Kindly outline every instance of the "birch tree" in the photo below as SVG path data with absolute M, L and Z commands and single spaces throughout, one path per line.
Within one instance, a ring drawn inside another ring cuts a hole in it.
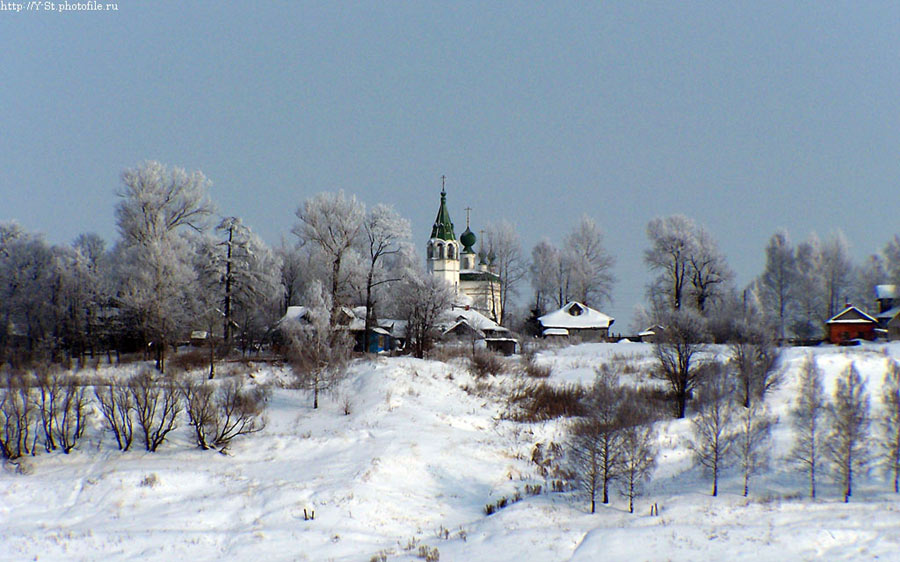
M 737 416 L 736 450 L 738 463 L 743 476 L 743 495 L 748 497 L 751 477 L 764 469 L 768 466 L 770 452 L 768 446 L 771 436 L 771 429 L 776 420 L 768 414 L 767 410 L 763 404 L 756 402 L 749 406 L 739 409 Z
M 887 473 L 892 477 L 894 493 L 900 492 L 900 363 L 890 359 L 885 375 L 882 394 L 883 413 L 880 420 L 882 455 L 883 463 Z
M 734 409 L 729 398 L 732 389 L 728 387 L 727 378 L 721 365 L 716 364 L 704 386 L 705 405 L 692 421 L 692 435 L 688 442 L 688 448 L 692 452 L 695 462 L 712 476 L 712 496 L 718 496 L 718 480 L 721 472 L 732 463 L 732 450 L 735 443 L 734 434 Z
M 798 391 L 794 406 L 790 411 L 791 422 L 796 437 L 789 458 L 807 474 L 809 481 L 809 495 L 813 500 L 816 496 L 817 476 L 821 469 L 826 429 L 824 419 L 826 405 L 822 381 L 822 375 L 814 356 L 810 353 L 805 360 L 801 368 Z
M 655 443 L 656 435 L 651 424 L 627 426 L 622 432 L 621 453 L 621 476 L 619 484 L 622 495 L 628 499 L 630 513 L 634 513 L 634 501 L 641 493 L 643 483 L 650 478 L 652 472 L 656 465 L 656 458 L 658 450 Z
M 793 285 L 796 278 L 796 264 L 795 251 L 786 230 L 779 230 L 770 239 L 765 250 L 766 258 L 765 268 L 759 279 L 758 285 L 761 293 L 761 302 L 765 303 L 767 313 L 777 322 L 779 341 L 784 340 L 786 333 L 786 328 L 790 318 L 793 293 Z
M 832 403 L 828 406 L 829 433 L 826 442 L 825 453 L 831 464 L 835 480 L 841 487 L 845 503 L 849 501 L 852 491 L 854 474 L 858 474 L 866 469 L 870 460 L 869 443 L 868 443 L 870 419 L 869 412 L 869 399 L 864 382 L 854 364 L 852 362 L 838 380 Z

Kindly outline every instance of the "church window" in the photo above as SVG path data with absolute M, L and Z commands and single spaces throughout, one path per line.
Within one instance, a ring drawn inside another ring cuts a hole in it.
M 454 259 L 456 258 L 454 245 L 450 244 L 448 244 L 448 258 L 450 259 Z
M 433 247 L 433 245 L 430 241 L 427 246 L 427 258 L 431 260 L 434 256 Z

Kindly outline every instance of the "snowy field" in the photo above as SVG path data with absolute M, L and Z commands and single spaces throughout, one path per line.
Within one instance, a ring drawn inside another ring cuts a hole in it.
M 7 464 L 0 471 L 0 560 L 419 560 L 439 553 L 440 560 L 741 560 L 900 560 L 900 502 L 878 469 L 858 480 L 850 504 L 844 504 L 838 488 L 824 477 L 816 501 L 807 500 L 805 476 L 783 459 L 792 444 L 787 409 L 795 394 L 798 369 L 808 350 L 791 348 L 784 355 L 785 383 L 768 399 L 780 418 L 773 435 L 773 459 L 769 471 L 753 480 L 749 498 L 742 497 L 742 480 L 736 470 L 725 473 L 718 497 L 710 497 L 710 480 L 694 467 L 683 444 L 691 424 L 685 420 L 658 423 L 660 452 L 655 474 L 632 515 L 619 495 L 591 516 L 586 499 L 575 492 L 550 492 L 551 483 L 532 460 L 533 449 L 564 440 L 566 422 L 520 423 L 500 419 L 507 406 L 499 395 L 478 386 L 461 360 L 446 363 L 389 357 L 355 364 L 343 388 L 314 411 L 307 393 L 286 388 L 287 372 L 259 366 L 252 380 L 272 386 L 265 431 L 235 440 L 227 455 L 197 450 L 185 425 L 156 453 L 117 451 L 112 436 L 101 431 L 99 415 L 76 452 L 44 454 L 26 460 L 20 474 Z M 639 385 L 647 382 L 641 374 L 652 361 L 652 347 L 644 344 L 584 344 L 542 352 L 537 362 L 553 366 L 553 383 L 591 382 L 596 367 L 605 362 L 631 365 L 622 376 Z M 830 396 L 836 376 L 853 360 L 866 381 L 874 415 L 880 414 L 879 394 L 887 356 L 900 357 L 900 345 L 866 345 L 854 348 L 815 347 Z M 523 499 L 486 517 L 484 506 L 519 492 Z M 493 378 L 494 388 L 515 385 L 514 375 Z M 541 485 L 541 494 L 527 494 L 525 486 Z M 649 516 L 649 505 L 658 504 L 659 516 Z

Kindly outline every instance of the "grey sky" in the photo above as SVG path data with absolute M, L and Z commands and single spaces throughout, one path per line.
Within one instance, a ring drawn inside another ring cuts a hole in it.
M 111 242 L 116 238 L 113 211 L 120 170 L 150 159 L 202 171 L 215 183 L 211 193 L 222 214 L 236 214 L 272 244 L 289 233 L 298 203 L 318 191 L 343 189 L 370 203 L 387 202 L 411 220 L 420 253 L 438 205 L 441 175 L 446 173 L 451 214 L 461 232 L 470 205 L 474 231 L 493 219 L 507 218 L 519 227 L 526 253 L 543 236 L 559 243 L 577 217 L 586 212 L 605 228 L 607 249 L 617 257 L 615 303 L 603 309 L 618 319 L 615 328 L 624 330 L 649 278 L 642 261 L 649 218 L 682 212 L 709 227 L 744 285 L 762 269 L 764 243 L 779 226 L 787 227 L 795 240 L 841 228 L 849 236 L 857 260 L 881 248 L 898 229 L 900 122 L 900 3 L 689 2 L 468 3 L 454 2 L 119 2 L 115 13 L 0 12 L 0 220 L 15 219 L 54 242 L 68 242 L 81 232 L 95 231 Z

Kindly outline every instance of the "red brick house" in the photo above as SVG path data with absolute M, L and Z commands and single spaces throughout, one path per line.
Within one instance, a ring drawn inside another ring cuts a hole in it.
M 844 310 L 826 322 L 828 333 L 828 338 L 831 343 L 837 344 L 851 340 L 858 339 L 864 339 L 870 341 L 874 340 L 876 336 L 876 330 L 879 326 L 877 320 L 854 306 L 847 306 Z

